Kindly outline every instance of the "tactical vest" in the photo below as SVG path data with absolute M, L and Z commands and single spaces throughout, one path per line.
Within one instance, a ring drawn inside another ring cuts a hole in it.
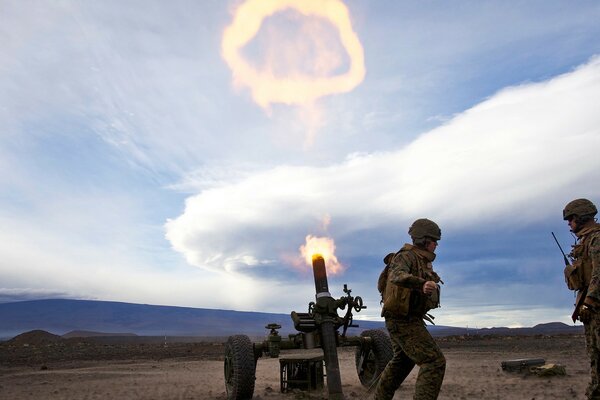
M 403 257 L 405 262 L 411 266 L 411 274 L 427 281 L 441 282 L 440 278 L 433 270 L 431 262 L 425 256 L 423 251 L 411 245 L 405 245 L 401 250 L 392 257 L 386 256 L 389 261 L 378 279 L 378 289 L 382 296 L 383 307 L 382 308 L 381 316 L 405 317 L 409 315 L 422 316 L 426 314 L 431 309 L 439 307 L 439 302 L 440 296 L 439 289 L 429 296 L 425 295 L 420 291 L 409 289 L 390 282 L 389 271 L 393 259 L 397 257 Z
M 564 273 L 566 284 L 570 290 L 581 290 L 588 287 L 590 283 L 593 268 L 592 261 L 589 255 L 589 244 L 595 232 L 600 232 L 600 224 L 595 224 L 589 228 L 585 228 L 578 232 L 578 241 L 574 246 L 569 256 L 574 260 L 572 265 L 565 266 Z

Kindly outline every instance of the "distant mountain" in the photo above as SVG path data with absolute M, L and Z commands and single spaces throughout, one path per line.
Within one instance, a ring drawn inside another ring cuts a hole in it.
M 282 326 L 281 334 L 286 335 L 295 331 L 289 314 L 281 314 L 195 308 L 151 305 L 100 301 L 52 299 L 4 303 L 0 303 L 0 338 L 10 338 L 26 331 L 39 329 L 61 335 L 73 331 L 118 332 L 147 336 L 227 336 L 235 334 L 245 334 L 251 336 L 263 336 L 267 334 L 266 324 L 276 323 Z M 358 321 L 362 329 L 374 329 L 383 327 L 383 323 L 375 321 Z
M 235 334 L 245 334 L 252 337 L 261 337 L 267 334 L 266 324 L 277 323 L 283 327 L 280 331 L 282 335 L 296 332 L 289 314 L 281 314 L 166 306 L 100 301 L 52 299 L 4 303 L 0 303 L 0 338 L 8 339 L 27 331 L 42 330 L 58 335 L 79 336 L 104 335 L 177 336 L 223 337 Z M 427 326 L 434 336 L 465 335 L 473 334 L 488 335 L 515 335 L 575 333 L 582 332 L 582 326 L 570 326 L 560 323 L 548 323 L 529 328 L 496 328 L 472 329 L 444 326 Z M 356 335 L 365 329 L 380 329 L 385 327 L 382 321 L 357 321 L 359 328 L 349 328 L 348 334 Z M 121 332 L 111 334 L 102 332 Z
M 570 333 L 583 333 L 583 325 L 574 326 L 565 324 L 560 322 L 552 322 L 550 323 L 538 324 L 533 327 L 515 328 L 502 327 L 486 328 L 479 329 L 474 332 L 480 335 L 492 335 L 490 334 L 499 335 L 552 335 Z
M 100 337 L 121 337 L 128 336 L 126 337 L 135 336 L 139 336 L 133 333 L 118 333 L 100 332 L 90 331 L 78 330 L 74 330 L 62 335 L 63 338 L 77 338 Z
M 45 331 L 41 330 L 32 330 L 34 331 L 25 332 L 12 338 L 9 342 L 14 345 L 45 345 L 62 342 L 61 336 L 55 335 Z

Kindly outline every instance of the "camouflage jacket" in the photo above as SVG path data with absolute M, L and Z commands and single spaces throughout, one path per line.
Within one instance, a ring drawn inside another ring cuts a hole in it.
M 594 299 L 595 301 L 600 302 L 600 224 L 595 224 L 576 233 L 578 239 L 571 252 L 571 256 L 574 260 L 574 265 L 581 269 L 582 274 L 583 286 L 588 287 L 587 296 Z
M 406 243 L 400 251 L 395 254 L 388 267 L 386 284 L 382 294 L 384 303 L 381 316 L 403 317 L 409 315 L 423 315 L 431 309 L 439 306 L 439 289 L 431 296 L 425 295 L 422 291 L 423 286 L 426 281 L 433 281 L 440 284 L 441 280 L 431 265 L 435 258 L 435 254 Z

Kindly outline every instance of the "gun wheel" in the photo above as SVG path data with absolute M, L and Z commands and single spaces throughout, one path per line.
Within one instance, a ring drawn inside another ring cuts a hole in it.
M 253 345 L 248 336 L 244 335 L 236 335 L 229 337 L 225 345 L 224 375 L 228 400 L 241 400 L 252 399 L 254 390 L 255 382 L 256 362 L 254 356 Z
M 368 350 L 364 345 L 356 348 L 355 355 L 355 363 L 359 379 L 361 383 L 364 387 L 370 388 L 375 385 L 386 366 L 393 356 L 393 352 L 390 338 L 383 331 L 377 330 L 365 330 L 360 335 L 364 337 L 369 337 L 372 339 L 370 348 Z

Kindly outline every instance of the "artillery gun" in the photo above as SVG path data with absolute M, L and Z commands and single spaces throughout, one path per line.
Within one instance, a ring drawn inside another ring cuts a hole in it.
M 247 335 L 231 335 L 225 345 L 224 374 L 228 400 L 244 400 L 253 398 L 256 375 L 256 365 L 259 358 L 266 356 L 273 358 L 279 357 L 281 350 L 322 348 L 327 380 L 328 398 L 332 400 L 344 400 L 337 351 L 337 347 L 354 346 L 356 371 L 362 385 L 370 389 L 376 382 L 393 354 L 390 338 L 381 330 L 365 330 L 358 336 L 346 336 L 348 327 L 359 327 L 353 323 L 353 311 L 358 312 L 366 308 L 361 297 L 351 295 L 351 291 L 345 283 L 343 290 L 346 295 L 338 299 L 332 298 L 329 292 L 324 259 L 319 255 L 314 255 L 312 260 L 316 294 L 316 302 L 310 302 L 306 313 L 292 311 L 291 316 L 295 329 L 299 332 L 284 339 L 277 331 L 282 327 L 277 324 L 270 324 L 265 327 L 270 331 L 263 342 L 253 343 Z M 346 310 L 343 317 L 338 316 L 337 309 Z

